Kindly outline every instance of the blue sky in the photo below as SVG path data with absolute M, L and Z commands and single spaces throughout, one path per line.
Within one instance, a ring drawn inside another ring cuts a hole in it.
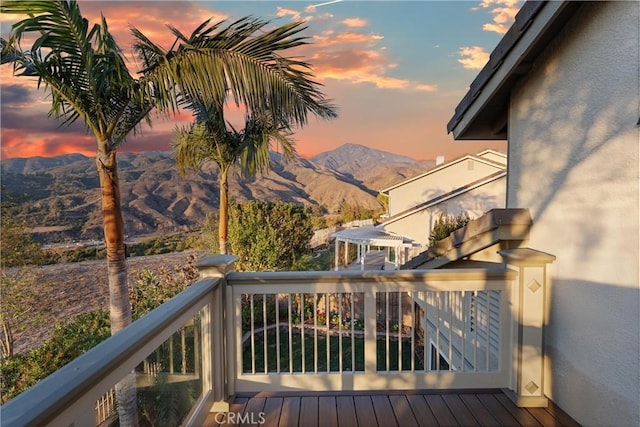
M 505 142 L 456 142 L 446 132 L 446 124 L 474 78 L 510 24 L 521 3 L 514 0 L 454 1 L 361 1 L 326 2 L 288 1 L 159 2 L 147 1 L 120 2 L 80 1 L 82 14 L 94 23 L 103 13 L 116 39 L 126 53 L 130 47 L 129 26 L 137 26 L 154 41 L 169 45 L 171 41 L 164 25 L 170 22 L 187 34 L 206 18 L 233 20 L 248 15 L 270 19 L 273 25 L 284 24 L 293 19 L 305 19 L 308 26 L 304 33 L 312 44 L 295 52 L 312 64 L 318 81 L 324 84 L 324 92 L 338 106 L 339 118 L 332 121 L 313 121 L 295 134 L 299 153 L 308 157 L 347 143 L 355 143 L 420 159 L 432 159 L 441 154 L 449 158 L 488 147 L 505 150 Z M 49 101 L 35 89 L 35 82 L 11 77 L 10 66 L 2 66 L 0 72 L 2 87 L 2 157 L 50 156 L 73 152 L 91 155 L 95 152 L 95 141 L 78 125 L 60 131 L 47 116 Z M 156 119 L 154 127 L 127 142 L 123 151 L 169 150 L 173 129 L 188 122 L 190 117 L 183 115 L 169 120 Z M 15 16 L 0 16 L 3 38 L 7 35 Z

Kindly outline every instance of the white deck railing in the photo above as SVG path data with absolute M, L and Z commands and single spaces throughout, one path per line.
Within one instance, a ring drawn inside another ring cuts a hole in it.
M 227 298 L 235 327 L 228 357 L 234 364 L 231 392 L 302 390 L 370 390 L 374 389 L 508 387 L 511 367 L 510 350 L 511 318 L 510 295 L 517 273 L 502 266 L 492 269 L 471 269 L 391 272 L 322 272 L 232 273 L 227 276 Z
M 232 273 L 235 256 L 211 256 L 197 263 L 202 278 L 182 293 L 2 406 L 2 426 L 41 425 L 77 426 L 94 425 L 111 410 L 105 394 L 124 377 L 135 371 L 139 401 L 154 402 L 161 395 L 160 405 L 182 403 L 181 419 L 176 424 L 201 425 L 210 410 L 228 411 L 228 397 L 243 391 L 349 390 L 502 387 L 512 391 L 512 397 L 520 406 L 539 406 L 547 404 L 543 392 L 543 342 L 546 266 L 554 257 L 523 248 L 501 252 L 506 264 L 476 269 L 374 271 L 253 273 Z M 138 412 L 149 418 L 154 412 L 145 406 Z

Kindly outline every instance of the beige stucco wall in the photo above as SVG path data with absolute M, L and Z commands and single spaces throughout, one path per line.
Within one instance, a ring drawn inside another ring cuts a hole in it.
M 509 115 L 509 168 L 507 207 L 530 208 L 533 219 L 530 246 L 557 256 L 555 264 L 550 268 L 551 284 L 549 291 L 547 326 L 545 333 L 547 355 L 545 392 L 576 420 L 585 425 L 640 426 L 640 384 L 639 161 L 640 128 L 638 124 L 640 99 L 639 52 L 640 8 L 637 2 L 603 2 L 584 5 L 539 59 L 531 73 L 513 90 Z
M 478 218 L 487 211 L 494 208 L 501 208 L 505 206 L 506 192 L 506 177 L 502 177 L 445 201 L 432 207 L 421 210 L 404 218 L 385 224 L 383 229 L 411 238 L 424 245 L 428 245 L 430 232 L 440 214 L 449 215 L 456 215 L 466 213 L 473 218 Z
M 444 166 L 440 169 L 429 174 L 408 182 L 396 188 L 389 190 L 389 215 L 392 216 L 412 208 L 420 204 L 465 185 L 466 185 L 500 170 L 501 168 L 497 166 L 473 159 L 456 162 Z M 472 166 L 468 166 L 471 162 Z

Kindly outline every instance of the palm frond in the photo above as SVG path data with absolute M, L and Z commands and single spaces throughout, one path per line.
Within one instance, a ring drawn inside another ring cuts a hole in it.
M 152 100 L 144 96 L 137 82 L 128 71 L 123 54 L 108 29 L 106 19 L 102 17 L 101 22 L 90 27 L 89 22 L 82 15 L 76 1 L 3 1 L 0 5 L 0 12 L 21 14 L 30 16 L 13 25 L 11 37 L 2 50 L 11 54 L 2 60 L 14 63 L 14 74 L 38 75 L 38 86 L 50 92 L 52 101 L 50 115 L 57 117 L 65 124 L 70 124 L 81 118 L 90 130 L 103 141 L 109 141 L 110 148 L 115 148 L 131 130 L 135 130 L 153 105 Z M 28 51 L 24 53 L 20 45 L 23 35 L 35 32 L 36 39 Z
M 265 29 L 269 21 L 248 17 L 239 20 L 218 31 L 220 24 L 200 25 L 185 42 L 177 42 L 185 36 L 180 35 L 176 38 L 177 48 L 162 53 L 139 32 L 133 32 L 136 39 L 136 51 L 144 65 L 141 72 L 144 80 L 149 82 L 147 89 L 160 99 L 158 106 L 163 110 L 176 110 L 184 99 L 196 97 L 212 104 L 222 105 L 229 96 L 236 105 L 243 105 L 251 112 L 263 112 L 267 110 L 287 123 L 306 125 L 308 112 L 325 119 L 336 117 L 335 107 L 326 99 L 320 89 L 321 85 L 313 79 L 310 64 L 280 55 L 282 52 L 307 43 L 306 38 L 297 35 L 305 28 L 302 22 L 295 22 L 270 30 Z

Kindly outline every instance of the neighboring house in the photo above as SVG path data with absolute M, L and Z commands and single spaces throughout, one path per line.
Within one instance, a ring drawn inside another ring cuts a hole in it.
M 510 30 L 492 53 L 489 62 L 473 82 L 447 127 L 456 139 L 508 139 L 507 208 L 527 208 L 531 214 L 532 224 L 527 245 L 556 256 L 555 262 L 548 267 L 549 285 L 546 295 L 544 393 L 583 425 L 640 425 L 640 270 L 639 266 L 640 168 L 640 92 L 640 7 L 638 2 L 525 2 Z
M 506 196 L 506 175 L 507 155 L 491 150 L 486 150 L 475 155 L 467 155 L 437 166 L 424 173 L 387 188 L 379 192 L 388 198 L 388 218 L 380 225 L 385 231 L 408 237 L 422 246 L 427 246 L 432 228 L 440 215 L 450 215 L 467 214 L 471 217 L 478 217 L 490 209 L 504 207 Z
M 453 215 L 466 214 L 474 219 L 491 209 L 504 206 L 506 195 L 506 172 L 507 156 L 494 150 L 486 150 L 475 155 L 466 155 L 446 163 L 437 165 L 426 172 L 380 191 L 388 199 L 388 209 L 385 220 L 381 224 L 353 230 L 343 230 L 332 234 L 336 246 L 335 269 L 339 269 L 340 261 L 338 255 L 341 242 L 345 245 L 343 264 L 347 264 L 349 244 L 356 246 L 358 264 L 360 269 L 396 269 L 424 250 L 428 245 L 432 228 L 441 215 Z M 371 253 L 371 248 L 378 249 Z M 380 255 L 380 247 L 384 253 Z

